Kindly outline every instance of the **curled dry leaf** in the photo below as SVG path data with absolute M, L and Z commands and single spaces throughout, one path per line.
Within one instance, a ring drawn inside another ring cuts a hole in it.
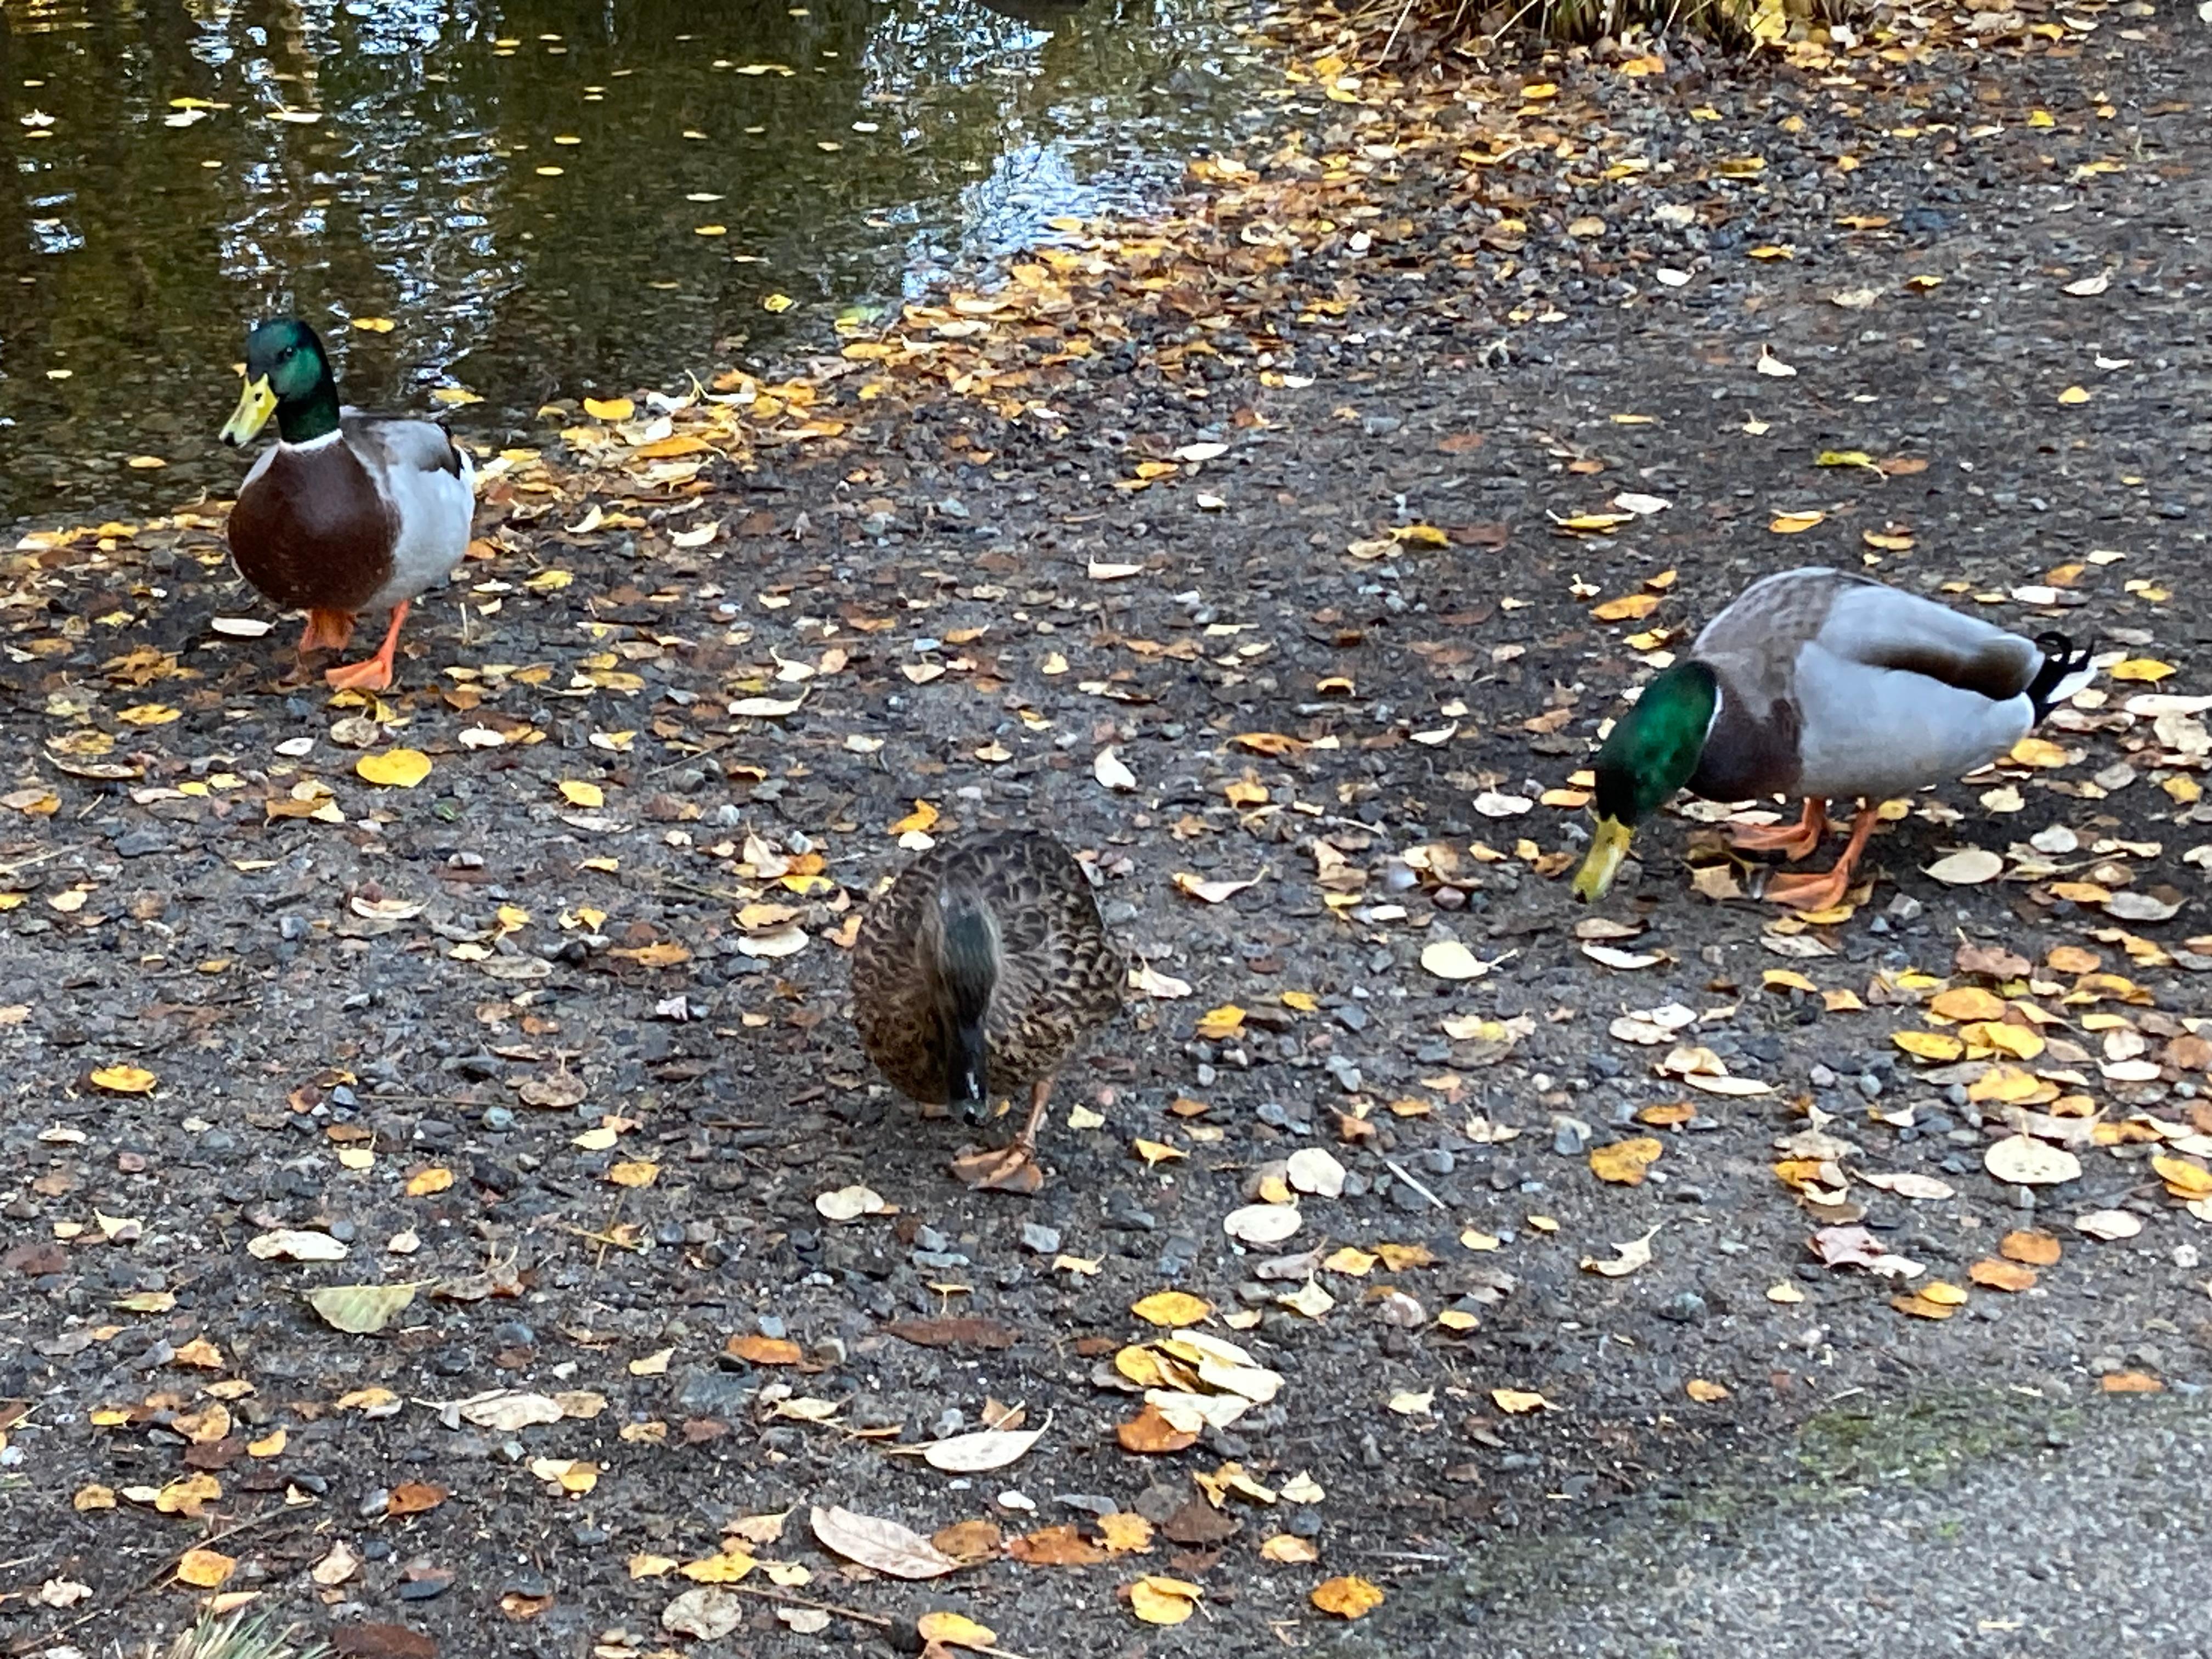
M 1382 1603 L 1385 1598 L 1381 1589 L 1364 1577 L 1349 1576 L 1330 1578 L 1311 1590 L 1310 1599 L 1316 1609 L 1347 1620 L 1357 1620 Z
M 1615 1243 L 1616 1257 L 1604 1261 L 1589 1255 L 1582 1257 L 1580 1265 L 1583 1270 L 1610 1278 L 1625 1277 L 1650 1264 L 1652 1259 L 1651 1241 L 1658 1229 L 1655 1227 L 1636 1240 Z
M 819 1194 L 814 1202 L 817 1212 L 827 1219 L 836 1222 L 852 1221 L 864 1216 L 886 1213 L 890 1212 L 881 1195 L 865 1185 L 855 1184 Z
M 254 1237 L 246 1245 L 249 1253 L 259 1260 L 283 1259 L 301 1261 L 333 1261 L 346 1259 L 349 1246 L 326 1233 L 313 1231 L 280 1229 Z
M 752 1604 L 733 1592 L 715 1586 L 702 1586 L 684 1592 L 665 1607 L 660 1618 L 664 1629 L 703 1640 L 714 1640 L 734 1631 L 743 1621 Z
M 936 1547 L 932 1541 L 896 1522 L 835 1507 L 811 1509 L 811 1524 L 817 1541 L 829 1551 L 886 1576 L 911 1580 L 932 1578 L 957 1570 L 962 1564 Z
M 916 1630 L 923 1643 L 986 1650 L 995 1646 L 999 1638 L 994 1631 L 963 1614 L 947 1611 L 934 1611 L 923 1613 L 916 1621 Z
M 2038 1275 L 2033 1268 L 2015 1262 L 1985 1257 L 1971 1264 L 1968 1272 L 1969 1278 L 1976 1285 L 2008 1292 L 2021 1292 L 2033 1287 L 2038 1281 Z
M 1158 1626 L 1176 1626 L 1188 1620 L 1203 1592 L 1200 1587 L 1183 1581 L 1150 1574 L 1129 1587 L 1128 1595 L 1132 1611 L 1141 1621 Z
M 1121 792 L 1133 791 L 1137 787 L 1137 780 L 1133 773 L 1118 756 L 1114 747 L 1110 745 L 1101 750 L 1095 757 L 1092 769 L 1095 779 L 1109 790 Z

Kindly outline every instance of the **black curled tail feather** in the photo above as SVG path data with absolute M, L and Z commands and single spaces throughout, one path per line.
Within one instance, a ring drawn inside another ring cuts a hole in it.
M 2036 723 L 2039 724 L 2048 716 L 2060 687 L 2069 678 L 2087 666 L 2094 652 L 2094 640 L 2077 647 L 2068 635 L 2053 630 L 2036 635 L 2034 641 L 2044 659 L 2025 692 L 2033 707 Z

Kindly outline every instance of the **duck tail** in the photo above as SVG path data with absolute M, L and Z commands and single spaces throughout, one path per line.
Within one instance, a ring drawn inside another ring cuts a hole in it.
M 2047 718 L 2052 708 L 2086 687 L 2094 677 L 2089 663 L 2095 649 L 2094 639 L 2077 647 L 2069 636 L 2055 630 L 2038 635 L 2034 641 L 2044 659 L 2026 691 L 2033 708 L 2035 721 L 2039 724 Z

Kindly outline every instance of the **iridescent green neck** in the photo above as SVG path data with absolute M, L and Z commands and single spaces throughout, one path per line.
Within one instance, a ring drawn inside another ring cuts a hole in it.
M 332 374 L 318 353 L 316 360 L 321 372 L 312 386 L 302 394 L 281 398 L 276 411 L 276 420 L 283 441 L 295 446 L 329 435 L 339 428 L 341 405 Z
M 1601 749 L 1595 766 L 1596 786 L 1594 805 L 1599 817 L 1632 826 L 1657 811 L 1696 774 L 1719 702 L 1718 682 L 1710 666 L 1693 659 L 1675 664 L 1652 680 L 1634 708 L 1617 723 Z

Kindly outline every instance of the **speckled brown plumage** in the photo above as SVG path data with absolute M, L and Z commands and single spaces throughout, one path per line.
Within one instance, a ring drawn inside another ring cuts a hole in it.
M 1111 1019 L 1122 1002 L 1127 968 L 1121 951 L 1106 931 L 1083 867 L 1060 843 L 1043 833 L 1008 830 L 949 839 L 915 860 L 872 903 L 858 930 L 850 970 L 854 1020 L 869 1058 L 898 1090 L 921 1103 L 942 1103 L 948 1098 L 947 1067 L 951 1041 L 938 993 L 941 895 L 969 894 L 988 912 L 997 939 L 998 972 L 985 1024 L 992 1092 L 1006 1093 L 1046 1080 L 1088 1036 Z

